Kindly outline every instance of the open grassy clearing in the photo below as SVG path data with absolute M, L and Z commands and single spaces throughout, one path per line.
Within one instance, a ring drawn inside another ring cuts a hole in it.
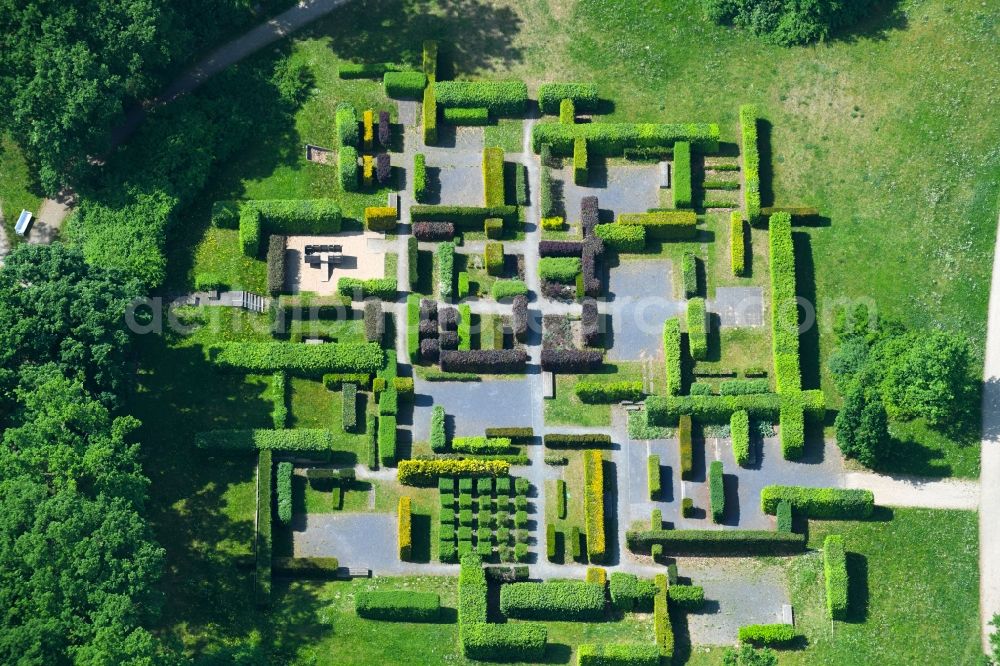
M 545 400 L 545 420 L 547 425 L 572 425 L 596 427 L 611 425 L 611 406 L 607 404 L 592 405 L 581 402 L 575 392 L 575 386 L 580 381 L 594 382 L 606 384 L 624 381 L 644 381 L 644 364 L 640 362 L 617 362 L 605 364 L 601 373 L 583 375 L 569 374 L 556 374 L 555 398 Z M 654 387 L 662 387 L 665 382 L 665 370 L 660 363 L 649 363 L 648 368 Z
M 0 212 L 8 238 L 12 244 L 19 242 L 13 230 L 21 210 L 28 210 L 37 215 L 43 198 L 36 193 L 25 156 L 15 142 L 7 134 L 1 134 L 0 139 Z

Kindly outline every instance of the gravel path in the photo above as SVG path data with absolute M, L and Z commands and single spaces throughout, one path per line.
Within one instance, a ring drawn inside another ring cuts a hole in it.
M 988 317 L 988 323 L 984 371 L 984 386 L 982 404 L 982 415 L 980 523 L 980 607 L 982 630 L 983 650 L 989 651 L 989 635 L 992 630 L 989 623 L 995 613 L 1000 613 L 1000 569 L 997 565 L 997 559 L 1000 554 L 1000 243 L 994 254 Z
M 885 506 L 896 506 L 941 509 L 977 510 L 980 502 L 980 483 L 971 480 L 949 479 L 937 480 L 907 476 L 888 476 L 864 472 L 850 472 L 845 474 L 845 487 L 850 488 L 859 488 L 872 490 L 877 504 Z

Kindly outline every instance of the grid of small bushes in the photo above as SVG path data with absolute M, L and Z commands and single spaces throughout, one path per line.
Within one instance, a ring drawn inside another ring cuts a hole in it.
M 438 480 L 440 502 L 439 559 L 443 562 L 454 562 L 464 555 L 474 553 L 485 560 L 496 556 L 503 562 L 525 562 L 528 555 L 528 493 L 530 485 L 527 479 L 506 476 L 465 477 L 442 476 Z

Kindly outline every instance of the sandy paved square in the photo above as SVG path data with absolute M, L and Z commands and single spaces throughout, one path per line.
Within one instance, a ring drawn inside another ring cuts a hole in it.
M 286 247 L 286 265 L 285 288 L 288 293 L 312 292 L 321 295 L 332 294 L 337 291 L 337 282 L 342 277 L 351 277 L 361 279 L 384 278 L 385 252 L 369 248 L 369 241 L 383 238 L 382 234 L 365 231 L 352 231 L 320 236 L 288 236 Z M 314 244 L 341 245 L 343 250 L 343 262 L 333 269 L 328 281 L 323 280 L 324 272 L 330 270 L 329 266 L 324 264 L 316 269 L 305 264 L 305 246 Z

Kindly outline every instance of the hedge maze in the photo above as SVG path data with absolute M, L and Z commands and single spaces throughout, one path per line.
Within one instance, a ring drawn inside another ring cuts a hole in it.
M 676 647 L 674 622 L 704 604 L 704 589 L 677 582 L 677 558 L 711 556 L 747 557 L 801 554 L 808 546 L 792 519 L 863 520 L 873 515 L 874 497 L 866 491 L 773 484 L 762 488 L 759 506 L 726 506 L 736 478 L 760 473 L 760 439 L 776 424 L 783 465 L 792 470 L 805 453 L 807 424 L 826 415 L 824 393 L 803 384 L 792 216 L 760 207 L 759 109 L 740 106 L 737 136 L 713 123 L 602 122 L 597 87 L 586 83 L 545 83 L 536 90 L 541 119 L 517 128 L 528 143 L 524 152 L 481 141 L 450 163 L 445 131 L 476 133 L 525 116 L 531 100 L 525 82 L 440 80 L 437 42 L 424 43 L 420 70 L 389 63 L 345 64 L 341 78 L 379 80 L 386 99 L 410 105 L 413 134 L 401 143 L 390 111 L 339 103 L 333 114 L 336 177 L 329 199 L 217 201 L 211 223 L 237 234 L 239 256 L 266 263 L 272 337 L 222 336 L 203 351 L 217 372 L 267 378 L 271 424 L 198 433 L 194 444 L 208 456 L 256 457 L 255 590 L 258 604 L 269 603 L 272 576 L 331 578 L 345 575 L 335 551 L 320 557 L 293 557 L 274 545 L 294 541 L 295 511 L 317 512 L 317 495 L 332 493 L 334 513 L 392 514 L 392 571 L 418 576 L 429 562 L 457 574 L 459 648 L 468 659 L 531 662 L 549 659 L 547 622 L 608 622 L 633 613 L 652 614 L 652 631 L 646 641 L 576 645 L 577 664 L 669 664 Z M 638 362 L 614 358 L 632 323 L 611 312 L 611 278 L 631 262 L 644 267 L 668 261 L 676 282 L 674 315 L 656 320 L 653 345 Z M 361 234 L 387 249 L 383 277 L 333 274 L 325 293 L 288 290 L 295 237 Z M 725 367 L 718 291 L 733 286 L 761 289 L 771 320 L 760 322 L 764 351 L 739 367 Z M 446 622 L 442 593 L 399 589 L 360 590 L 353 611 L 367 622 Z M 643 170 L 661 176 L 656 206 L 623 206 L 595 174 Z M 829 617 L 842 621 L 847 615 L 847 574 L 843 540 L 829 536 L 822 550 Z M 731 640 L 762 646 L 794 646 L 799 635 L 790 625 L 746 623 Z M 543 381 L 579 420 L 562 424 L 546 416 Z M 518 413 L 519 425 L 490 427 L 508 416 L 510 395 L 528 390 L 532 413 Z M 464 169 L 475 196 L 440 189 L 444 169 Z M 448 413 L 458 394 L 482 391 L 495 389 L 474 413 Z M 628 427 L 584 424 L 581 415 L 618 412 L 625 403 Z M 626 448 L 649 443 L 628 477 L 622 475 Z M 709 431 L 728 441 L 714 455 L 701 445 Z M 750 513 L 772 529 L 745 528 Z M 627 489 L 641 516 L 618 500 Z M 719 145 L 733 140 L 739 159 Z M 498 607 L 487 610 L 491 585 Z M 568 211 L 569 192 L 580 208 Z M 226 281 L 202 276 L 205 286 Z

